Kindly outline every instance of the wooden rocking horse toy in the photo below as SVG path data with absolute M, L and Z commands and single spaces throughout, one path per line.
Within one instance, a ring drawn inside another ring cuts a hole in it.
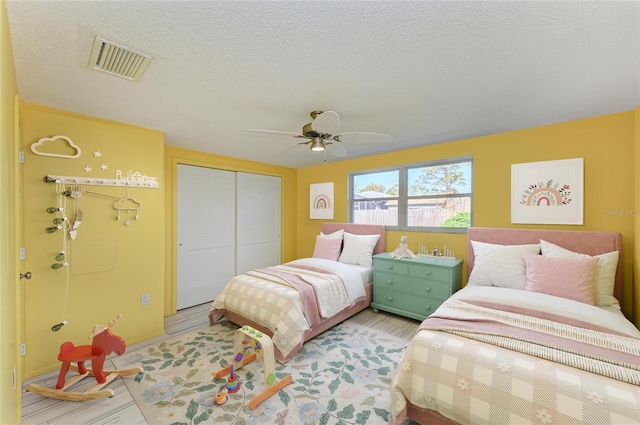
M 49 398 L 71 401 L 84 401 L 114 396 L 113 390 L 103 388 L 117 377 L 122 376 L 134 375 L 143 372 L 140 367 L 117 370 L 104 370 L 103 366 L 107 355 L 114 352 L 118 355 L 123 354 L 126 348 L 126 343 L 121 337 L 113 334 L 110 329 L 121 319 L 121 313 L 106 326 L 94 325 L 92 345 L 75 346 L 70 342 L 65 342 L 61 346 L 58 358 L 62 363 L 55 390 L 35 384 L 27 385 L 26 390 Z M 70 392 L 66 390 L 90 374 L 95 377 L 97 384 L 84 392 Z M 70 368 L 79 373 L 65 383 L 66 375 Z M 91 361 L 91 369 L 85 366 L 85 361 Z

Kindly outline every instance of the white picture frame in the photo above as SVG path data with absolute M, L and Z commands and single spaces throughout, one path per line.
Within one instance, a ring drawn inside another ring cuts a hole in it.
M 583 225 L 584 215 L 584 158 L 579 158 L 517 164 L 511 164 L 511 224 L 550 224 Z
M 334 219 L 334 182 L 328 182 L 326 183 L 310 184 L 310 219 Z

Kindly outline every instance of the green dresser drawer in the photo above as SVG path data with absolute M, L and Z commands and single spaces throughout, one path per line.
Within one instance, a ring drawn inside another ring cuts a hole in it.
M 437 299 L 445 300 L 449 298 L 451 294 L 450 284 L 448 282 L 444 282 L 421 280 L 414 278 L 406 278 L 406 285 L 397 285 L 396 290 L 402 291 L 419 296 L 424 296 Z
M 399 274 L 404 275 L 408 275 L 409 264 L 396 261 L 391 261 L 377 260 L 374 264 L 374 268 L 375 272 L 385 272 Z
M 447 282 L 450 280 L 451 272 L 449 268 L 444 268 L 436 266 L 429 265 L 415 264 L 411 264 L 409 268 L 409 275 L 413 277 L 424 279 L 430 279 L 442 281 Z
M 383 289 L 390 289 L 396 291 L 400 291 L 410 295 L 423 296 L 445 300 L 451 295 L 451 289 L 448 282 L 444 282 L 424 280 L 395 275 L 388 273 L 377 273 L 374 283 L 374 290 Z
M 388 289 L 380 289 L 376 288 L 374 292 L 374 304 L 383 305 L 389 308 L 413 313 L 420 316 L 421 318 L 425 318 L 436 310 L 444 301 L 444 299 L 439 300 L 425 297 L 419 297 L 412 295 L 402 293 Z
M 385 272 L 380 272 L 376 271 L 375 275 L 374 284 L 374 289 L 379 287 L 384 288 L 397 288 L 401 287 L 408 277 Z

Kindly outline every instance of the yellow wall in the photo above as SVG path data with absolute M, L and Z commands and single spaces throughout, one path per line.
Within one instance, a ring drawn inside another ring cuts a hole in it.
M 164 290 L 164 232 L 165 215 L 163 166 L 164 135 L 160 132 L 35 105 L 23 103 L 21 110 L 23 125 L 25 197 L 24 218 L 25 227 L 26 267 L 32 271 L 34 277 L 25 285 L 24 325 L 27 354 L 24 358 L 25 378 L 59 368 L 57 357 L 61 343 L 70 341 L 77 345 L 89 343 L 93 324 L 106 324 L 120 313 L 124 316 L 114 331 L 130 345 L 163 334 Z M 68 197 L 66 211 L 69 219 L 73 220 L 75 208 L 82 209 L 83 216 L 76 240 L 67 242 L 70 277 L 65 318 L 69 323 L 55 333 L 50 328 L 62 320 L 66 283 L 66 268 L 53 270 L 54 257 L 62 249 L 63 232 L 46 233 L 45 229 L 53 225 L 54 214 L 47 213 L 46 208 L 56 206 L 56 184 L 42 182 L 45 175 L 115 178 L 115 170 L 133 170 L 148 176 L 158 177 L 160 189 L 127 188 L 100 186 L 84 186 L 78 204 Z M 77 159 L 58 158 L 36 155 L 30 151 L 30 145 L 41 138 L 65 135 L 83 150 Z M 116 220 L 115 201 L 126 196 L 133 197 L 142 204 L 137 221 L 131 213 L 131 226 L 124 225 L 128 214 L 122 212 L 120 220 Z M 150 293 L 150 305 L 141 306 L 142 293 Z M 95 151 L 102 152 L 101 158 L 94 156 Z M 84 171 L 87 166 L 92 168 L 91 172 Z M 109 169 L 100 169 L 104 163 Z
M 309 184 L 334 181 L 335 200 L 334 221 L 347 221 L 347 189 L 349 172 L 387 167 L 402 164 L 472 155 L 474 163 L 474 197 L 473 201 L 474 227 L 508 227 L 616 231 L 623 235 L 625 296 L 623 310 L 630 319 L 634 305 L 632 267 L 634 256 L 634 219 L 633 215 L 612 216 L 605 214 L 605 210 L 631 211 L 634 207 L 634 157 L 629 153 L 634 151 L 636 111 L 621 113 L 428 146 L 373 156 L 325 164 L 298 170 L 298 256 L 310 256 L 313 251 L 315 236 L 319 231 L 321 220 L 309 220 Z M 510 221 L 510 196 L 511 164 L 572 158 L 584 158 L 585 175 L 584 180 L 585 193 L 584 226 L 512 225 Z M 460 258 L 466 258 L 466 235 L 401 232 L 388 231 L 386 237 L 387 250 L 394 250 L 402 234 L 409 235 L 409 248 L 417 250 L 418 243 L 430 246 L 447 244 Z
M 17 163 L 18 129 L 17 85 L 5 1 L 1 0 L 0 5 L 0 337 L 0 424 L 9 424 L 18 423 L 20 419 L 20 405 L 21 377 L 19 372 L 21 366 L 18 354 L 19 332 L 17 319 L 20 313 L 18 284 L 19 263 L 17 255 L 18 239 L 19 235 L 16 230 L 20 224 L 18 213 L 18 167 Z M 15 366 L 17 374 L 17 386 L 13 389 L 13 372 Z
M 283 262 L 292 260 L 296 258 L 296 187 L 296 170 L 288 168 L 200 152 L 169 146 L 165 146 L 165 176 L 166 182 L 165 191 L 166 195 L 165 199 L 166 219 L 165 227 L 166 241 L 165 282 L 165 315 L 176 313 L 176 295 L 175 291 L 177 279 L 175 267 L 177 255 L 175 239 L 176 235 L 176 192 L 177 164 L 183 164 L 234 171 L 276 176 L 281 178 L 282 206 L 281 258 Z
M 640 275 L 640 214 L 635 216 L 634 225 L 634 250 L 633 258 L 634 264 L 633 270 L 634 272 L 634 310 L 635 318 L 634 323 L 640 326 L 640 278 L 638 278 Z M 635 207 L 634 212 L 640 212 L 640 104 L 635 110 L 635 124 L 634 159 L 634 178 L 635 186 L 633 191 L 635 200 L 634 205 Z

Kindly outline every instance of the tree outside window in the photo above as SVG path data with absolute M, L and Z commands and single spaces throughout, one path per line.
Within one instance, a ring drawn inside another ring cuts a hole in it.
M 350 220 L 355 223 L 382 224 L 402 230 L 453 232 L 460 232 L 471 226 L 472 214 L 471 210 L 472 186 L 472 158 L 460 158 L 453 160 L 407 165 L 390 169 L 350 174 Z

